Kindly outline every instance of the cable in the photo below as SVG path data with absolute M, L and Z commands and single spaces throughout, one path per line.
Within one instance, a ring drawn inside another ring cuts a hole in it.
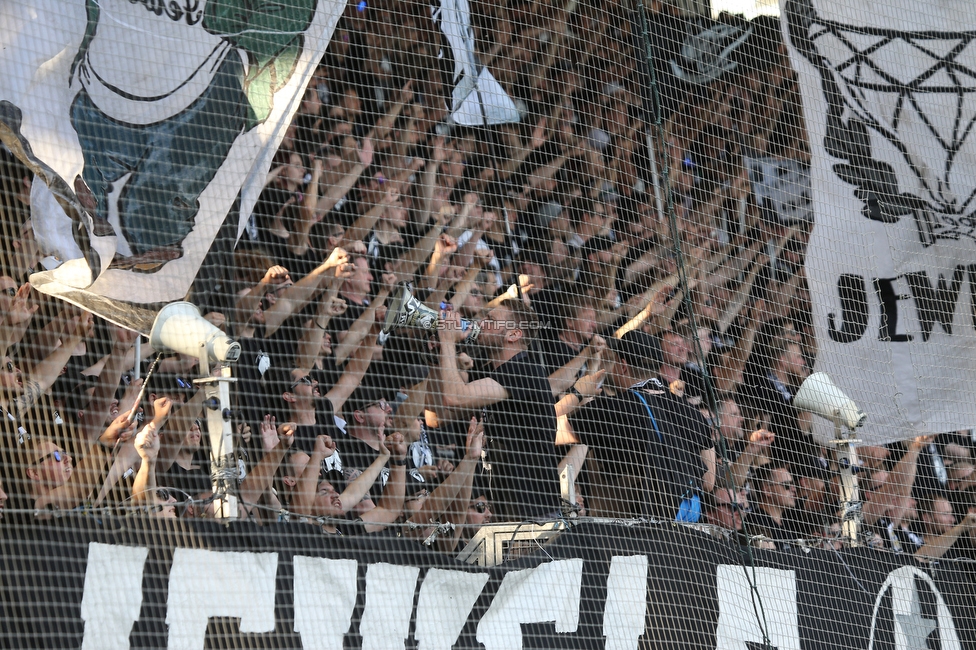
M 637 0 L 642 44 L 645 51 L 652 126 L 657 147 L 663 152 L 660 181 L 665 199 L 665 207 L 678 275 L 678 286 L 683 293 L 682 299 L 688 313 L 689 323 L 693 334 L 697 358 L 701 360 L 707 405 L 711 412 L 717 414 L 717 402 L 714 383 L 705 361 L 696 323 L 694 306 L 691 298 L 674 206 L 673 196 L 670 187 L 670 156 L 664 145 L 664 134 L 660 92 L 657 82 L 649 32 L 649 23 L 644 1 Z M 743 571 L 750 586 L 750 593 L 756 620 L 762 634 L 764 647 L 772 647 L 763 605 L 755 579 L 756 566 L 752 548 L 747 545 L 743 553 L 748 560 L 742 562 Z M 716 433 L 728 483 L 734 492 L 738 490 L 732 479 L 731 470 L 717 418 L 713 418 L 712 426 Z M 743 533 L 748 537 L 747 523 L 742 516 Z M 652 157 L 658 152 L 649 152 Z

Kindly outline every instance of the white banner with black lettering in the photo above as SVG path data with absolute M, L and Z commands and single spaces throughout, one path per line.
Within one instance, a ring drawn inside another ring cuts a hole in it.
M 812 154 L 811 174 L 815 225 L 808 249 L 807 266 L 818 346 L 817 370 L 825 371 L 869 416 L 859 438 L 874 444 L 921 435 L 976 427 L 973 377 L 976 370 L 976 160 L 976 57 L 972 45 L 976 16 L 969 0 L 920 3 L 910 0 L 781 0 L 784 30 L 799 81 Z

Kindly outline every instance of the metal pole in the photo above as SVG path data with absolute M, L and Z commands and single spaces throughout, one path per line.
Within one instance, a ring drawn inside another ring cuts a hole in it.
M 206 346 L 202 346 L 199 358 L 199 370 L 202 378 L 193 381 L 205 391 L 204 405 L 206 410 L 208 431 L 211 445 L 211 474 L 214 498 L 214 517 L 218 519 L 236 519 L 238 515 L 238 500 L 235 494 L 236 489 L 237 465 L 234 453 L 234 434 L 232 426 L 229 392 L 229 385 L 237 380 L 231 377 L 231 367 L 224 365 L 218 377 L 211 377 L 209 362 Z
M 855 470 L 858 466 L 857 455 L 853 444 L 861 441 L 843 435 L 840 418 L 833 418 L 835 438 L 834 443 L 837 449 L 838 464 L 840 471 L 842 500 L 844 506 L 842 519 L 843 533 L 851 546 L 860 546 L 860 528 L 863 521 L 862 503 L 860 499 Z
M 133 380 L 140 378 L 141 354 L 141 344 L 142 336 L 138 335 L 134 344 L 134 369 L 132 375 Z

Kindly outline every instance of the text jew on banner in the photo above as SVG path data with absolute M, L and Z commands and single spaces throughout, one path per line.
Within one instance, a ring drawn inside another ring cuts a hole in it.
M 811 180 L 815 225 L 808 249 L 807 266 L 818 346 L 816 370 L 828 372 L 869 416 L 860 438 L 871 443 L 971 428 L 976 421 L 972 379 L 976 366 L 976 200 L 976 56 L 971 45 L 976 24 L 971 2 L 956 0 L 927 5 L 923 13 L 909 0 L 848 2 L 844 0 L 785 0 L 781 3 L 784 31 L 799 81 L 812 152 Z

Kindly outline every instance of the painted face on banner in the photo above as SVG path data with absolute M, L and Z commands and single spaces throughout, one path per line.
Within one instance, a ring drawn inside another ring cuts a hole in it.
M 0 29 L 14 36 L 0 56 L 0 65 L 11 80 L 38 79 L 39 66 L 48 72 L 39 83 L 9 83 L 0 90 L 1 119 L 9 132 L 10 148 L 43 182 L 33 183 L 31 201 L 38 244 L 66 262 L 34 283 L 40 290 L 95 309 L 99 297 L 131 304 L 156 304 L 182 299 L 222 227 L 230 243 L 240 234 L 263 187 L 264 176 L 300 98 L 329 41 L 340 11 L 336 0 L 288 0 L 269 12 L 241 2 L 149 2 L 145 0 L 90 0 L 86 2 L 25 4 L 0 17 Z M 44 29 L 49 39 L 17 38 L 18 31 Z

